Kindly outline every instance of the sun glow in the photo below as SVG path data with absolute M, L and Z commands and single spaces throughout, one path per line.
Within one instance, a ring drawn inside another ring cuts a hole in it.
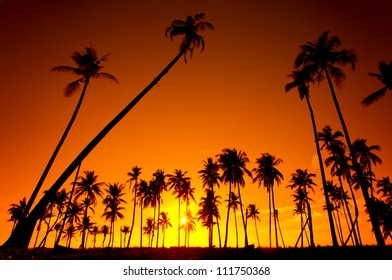
M 181 222 L 182 224 L 186 224 L 187 220 L 184 216 L 182 219 L 181 217 Z

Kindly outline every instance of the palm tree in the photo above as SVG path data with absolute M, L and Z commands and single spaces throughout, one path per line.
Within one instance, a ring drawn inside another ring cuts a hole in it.
M 311 69 L 304 67 L 299 70 L 292 71 L 292 73 L 288 76 L 294 80 L 285 86 L 285 91 L 287 92 L 294 88 L 298 89 L 299 94 L 301 101 L 305 98 L 311 118 L 313 131 L 318 158 L 319 164 L 323 187 L 325 190 L 326 186 L 326 177 L 324 168 L 318 136 L 316 123 L 314 114 L 313 109 L 310 102 L 309 89 L 309 84 L 314 81 L 311 76 Z M 324 191 L 324 194 L 326 202 L 330 228 L 333 245 L 337 246 L 336 232 L 334 226 L 330 201 L 328 196 L 328 192 Z
M 279 212 L 276 208 L 273 214 L 273 215 L 277 222 L 277 224 L 279 231 L 282 241 L 283 246 L 285 249 L 285 244 L 281 228 L 279 218 Z
M 184 235 L 186 236 L 185 240 L 184 247 L 189 247 L 190 242 L 190 238 L 189 237 L 190 233 L 195 231 L 196 229 L 196 223 L 192 213 L 193 212 L 189 210 L 185 212 L 185 222 L 181 225 L 181 229 L 182 227 L 184 231 Z
M 76 227 L 76 230 L 81 232 L 82 235 L 85 234 L 85 244 L 87 247 L 88 241 L 88 235 L 93 232 L 93 228 L 96 223 L 91 221 L 90 215 L 82 218 L 81 222 L 78 223 Z
M 237 195 L 233 192 L 231 192 L 228 199 L 224 201 L 228 203 L 228 206 L 227 206 L 229 210 L 232 209 L 234 213 L 235 226 L 236 232 L 236 248 L 238 248 L 238 230 L 236 213 L 240 204 L 239 200 L 239 196 Z
M 147 197 L 150 190 L 149 184 L 144 180 L 141 180 L 138 186 L 137 194 L 138 202 L 140 206 L 140 249 L 143 245 L 142 243 L 143 235 L 143 231 L 142 233 L 143 227 L 143 208 L 146 208 L 148 205 L 148 203 L 146 203 L 145 197 Z
M 218 171 L 219 171 L 219 167 L 218 163 L 214 161 L 210 156 L 207 160 L 208 161 L 203 161 L 204 165 L 204 169 L 198 171 L 203 182 L 203 188 L 207 187 L 212 191 L 214 199 L 213 204 L 216 207 L 217 202 L 215 200 L 215 192 L 214 188 L 216 185 L 219 189 L 220 185 L 219 182 L 221 181 L 221 177 Z M 219 244 L 219 248 L 221 248 L 221 237 L 218 216 L 216 216 L 216 223 L 218 231 Z M 213 236 L 213 229 L 214 223 L 212 223 L 211 232 L 211 236 Z
M 314 79 L 318 82 L 320 82 L 326 77 L 328 82 L 332 97 L 338 114 L 353 163 L 353 167 L 358 176 L 362 191 L 368 211 L 370 219 L 378 245 L 385 246 L 385 242 L 381 233 L 374 211 L 373 211 L 370 198 L 368 194 L 368 186 L 358 162 L 351 143 L 350 137 L 335 91 L 332 81 L 332 78 L 338 86 L 341 84 L 345 77 L 344 72 L 337 66 L 343 66 L 350 64 L 354 71 L 357 57 L 353 50 L 347 49 L 339 49 L 341 45 L 340 39 L 336 36 L 329 37 L 329 31 L 325 31 L 318 39 L 317 42 L 309 42 L 300 46 L 301 51 L 297 56 L 295 62 L 295 67 L 298 68 L 306 66 L 311 67 Z
M 246 168 L 246 164 L 250 162 L 245 152 L 239 151 L 235 149 L 229 149 L 225 148 L 227 149 L 223 149 L 221 154 L 217 155 L 218 161 L 219 166 L 222 171 L 222 180 L 225 184 L 229 183 L 229 199 L 228 204 L 230 204 L 230 200 L 232 191 L 232 185 L 237 188 L 238 193 L 239 203 L 244 230 L 245 240 L 245 248 L 248 244 L 248 242 L 246 226 L 245 217 L 244 218 L 242 199 L 240 189 L 245 186 L 245 182 L 244 177 L 245 174 L 252 178 L 252 173 Z M 227 245 L 228 227 L 230 208 L 228 208 L 226 223 L 226 229 L 225 242 L 224 247 L 228 246 Z
M 370 76 L 374 77 L 382 83 L 383 87 L 375 92 L 374 92 L 362 100 L 362 105 L 364 106 L 368 106 L 372 104 L 376 101 L 383 97 L 388 90 L 391 91 L 392 89 L 392 61 L 387 64 L 386 62 L 382 61 L 380 62 L 379 63 L 379 73 L 369 73 Z
M 105 189 L 107 196 L 103 199 L 103 203 L 105 206 L 104 212 L 102 215 L 106 220 L 110 221 L 111 227 L 110 231 L 111 233 L 109 242 L 108 246 L 113 246 L 114 242 L 114 224 L 117 218 L 123 219 L 124 215 L 120 212 L 126 209 L 120 205 L 127 202 L 121 197 L 125 195 L 123 191 L 125 187 L 123 184 L 115 183 L 113 184 L 107 184 L 107 188 Z
M 100 230 L 100 233 L 103 234 L 103 238 L 102 247 L 104 247 L 105 242 L 107 234 L 110 234 L 110 227 L 106 225 L 103 225 Z
M 95 225 L 94 227 L 93 225 L 92 231 L 91 231 L 93 235 L 93 241 L 92 239 L 93 247 L 94 249 L 96 245 L 96 237 L 99 233 L 100 232 L 99 227 Z
M 381 147 L 377 145 L 373 145 L 369 146 L 366 144 L 366 139 L 356 139 L 352 144 L 360 165 L 362 167 L 363 171 L 366 175 L 366 173 L 372 174 L 372 164 L 374 165 L 381 164 L 382 160 L 372 151 L 378 151 L 382 148 Z M 373 198 L 373 183 L 372 185 L 373 180 L 370 180 L 370 197 Z
M 272 229 L 271 219 L 275 210 L 274 188 L 275 182 L 279 186 L 281 182 L 284 178 L 281 172 L 275 167 L 284 162 L 283 160 L 272 155 L 268 153 L 263 153 L 260 158 L 256 159 L 256 163 L 258 164 L 258 167 L 252 170 L 256 175 L 253 180 L 253 183 L 258 182 L 258 187 L 260 187 L 262 183 L 265 188 L 266 188 L 269 195 L 269 239 L 270 247 L 272 247 L 271 229 Z M 278 242 L 277 226 L 276 221 L 276 217 L 274 217 L 276 247 L 279 247 Z
M 257 228 L 257 221 L 260 221 L 259 214 L 260 214 L 259 210 L 256 206 L 256 204 L 249 204 L 247 208 L 246 214 L 247 212 L 247 218 L 251 218 L 254 219 L 255 225 L 255 227 L 256 235 L 258 243 L 258 247 L 260 247 L 260 243 Z
M 155 229 L 155 226 L 153 218 L 149 217 L 146 221 L 146 225 L 143 228 L 143 233 L 149 237 L 148 246 L 151 247 L 152 247 L 152 235 Z
M 380 194 L 381 192 L 381 197 L 384 198 L 387 204 L 391 204 L 392 202 L 392 184 L 389 177 L 383 177 L 380 181 L 379 179 L 377 183 L 378 191 L 377 189 L 377 194 Z
M 130 227 L 128 226 L 123 226 L 122 228 L 121 226 L 120 233 L 123 233 L 124 235 L 123 240 L 124 246 L 125 248 L 125 245 L 127 234 L 129 234 L 130 230 Z M 120 247 L 122 247 L 121 242 L 120 245 Z M 122 240 L 120 238 L 120 243 Z
M 6 248 L 26 248 L 29 243 L 36 224 L 41 213 L 45 210 L 46 206 L 49 202 L 51 196 L 53 196 L 69 177 L 78 166 L 102 140 L 128 113 L 164 76 L 175 64 L 182 56 L 188 54 L 192 55 L 195 48 L 201 47 L 201 50 L 204 50 L 204 38 L 198 33 L 207 29 L 214 30 L 212 23 L 204 22 L 205 13 L 198 13 L 193 17 L 191 16 L 187 17 L 186 21 L 176 20 L 172 22 L 172 26 L 168 28 L 166 33 L 172 39 L 177 36 L 184 36 L 181 44 L 180 51 L 176 57 L 164 68 L 162 72 L 157 75 L 150 84 L 129 103 L 102 129 L 80 153 L 64 171 L 49 189 L 47 193 L 40 200 L 31 212 L 27 220 L 17 226 L 8 239 L 3 245 Z
M 16 225 L 21 218 L 24 210 L 26 206 L 26 198 L 24 197 L 23 199 L 19 201 L 19 204 L 11 204 L 10 207 L 7 212 L 11 215 L 10 219 L 6 221 L 13 222 L 12 230 L 13 232 Z
M 111 74 L 101 71 L 104 67 L 100 64 L 106 61 L 109 55 L 108 54 L 99 59 L 96 50 L 92 47 L 87 47 L 84 52 L 80 52 L 76 51 L 72 53 L 71 58 L 75 63 L 77 67 L 67 66 L 56 66 L 50 71 L 61 72 L 66 72 L 74 74 L 80 77 L 66 86 L 64 93 L 66 97 L 72 96 L 79 88 L 82 83 L 83 85 L 83 89 L 76 107 L 70 120 L 63 134 L 43 172 L 27 204 L 24 215 L 26 217 L 33 203 L 49 172 L 51 167 L 73 124 L 76 118 L 80 108 L 89 83 L 90 79 L 107 79 L 118 83 L 117 79 Z
M 160 208 L 162 200 L 161 196 L 163 191 L 167 191 L 167 185 L 166 178 L 169 176 L 165 174 L 163 170 L 158 169 L 153 175 L 155 184 L 157 206 L 158 206 L 158 217 L 161 213 Z M 160 227 L 158 225 L 157 227 L 157 231 L 156 248 L 158 248 L 159 236 L 159 231 Z M 155 222 L 155 208 L 154 210 L 154 224 Z M 159 225 L 159 221 L 158 220 L 158 223 Z M 159 220 L 159 216 L 158 219 Z
M 170 218 L 168 218 L 168 213 L 166 212 L 161 212 L 160 215 L 158 223 L 158 227 L 159 225 L 162 229 L 163 236 L 162 239 L 162 248 L 166 247 L 165 246 L 164 244 L 165 240 L 165 234 L 166 230 L 168 227 L 172 227 L 172 224 L 170 222 Z
M 205 192 L 206 192 L 206 196 L 205 197 L 201 197 L 201 201 L 198 206 L 202 208 L 197 211 L 198 220 L 202 220 L 202 226 L 207 227 L 209 232 L 208 239 L 208 243 L 210 248 L 214 247 L 213 246 L 213 233 L 214 217 L 218 220 L 220 219 L 220 215 L 218 207 L 219 204 L 220 206 L 220 196 L 215 196 L 214 192 L 212 189 L 208 188 Z
M 129 189 L 131 190 L 131 182 L 134 181 L 133 192 L 134 193 L 133 200 L 133 206 L 132 221 L 129 234 L 127 246 L 128 248 L 130 245 L 131 239 L 133 231 L 135 219 L 136 207 L 137 200 L 138 182 L 139 184 L 138 180 L 141 173 L 141 168 L 137 166 L 135 166 L 132 168 L 132 172 L 130 172 L 129 171 L 128 176 L 130 176 L 129 183 L 130 181 L 130 185 Z
M 97 182 L 98 177 L 95 173 L 95 171 L 84 171 L 85 176 L 79 176 L 79 180 L 76 184 L 77 186 L 75 192 L 75 198 L 76 200 L 85 195 L 85 206 L 84 219 L 86 219 L 88 215 L 88 210 L 91 204 L 95 206 L 97 201 L 96 196 L 102 197 L 101 185 L 102 187 L 103 183 L 101 182 Z M 80 246 L 82 249 L 85 248 L 86 243 L 85 242 L 86 234 L 84 230 L 82 232 L 82 241 Z
M 72 239 L 75 235 L 76 231 L 77 233 L 76 227 L 72 224 L 68 224 L 68 225 L 65 230 L 65 236 L 64 234 L 63 238 L 66 239 L 66 247 L 69 248 L 71 247 L 71 243 Z
M 169 174 L 168 177 L 169 190 L 173 190 L 172 194 L 177 194 L 178 204 L 178 247 L 180 247 L 180 227 L 181 199 L 180 192 L 183 192 L 182 189 L 185 188 L 185 184 L 190 186 L 190 178 L 186 176 L 187 171 L 183 172 L 183 171 L 179 169 L 175 169 L 174 174 Z
M 303 169 L 297 169 L 295 173 L 291 173 L 292 177 L 290 181 L 293 184 L 287 185 L 292 189 L 296 189 L 298 194 L 299 193 L 303 194 L 303 198 L 302 202 L 306 205 L 307 211 L 309 232 L 310 234 L 310 246 L 315 247 L 313 231 L 312 215 L 310 203 L 310 198 L 308 197 L 309 189 L 314 192 L 313 186 L 317 185 L 313 181 L 313 179 L 316 175 L 312 173 L 307 173 L 307 169 L 301 170 Z

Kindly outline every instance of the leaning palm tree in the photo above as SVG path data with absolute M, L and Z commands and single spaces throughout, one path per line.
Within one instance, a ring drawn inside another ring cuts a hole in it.
M 272 226 L 271 219 L 275 210 L 274 188 L 275 182 L 279 186 L 281 182 L 284 178 L 282 174 L 276 167 L 278 165 L 282 163 L 282 159 L 278 158 L 268 153 L 263 153 L 260 158 L 256 159 L 256 163 L 257 163 L 259 167 L 252 169 L 256 176 L 253 179 L 253 183 L 258 182 L 258 187 L 260 187 L 262 183 L 266 189 L 269 196 L 269 242 L 271 248 L 272 246 L 272 241 L 271 234 Z M 277 228 L 276 217 L 274 217 L 276 247 L 278 247 L 278 237 Z
M 95 174 L 95 171 L 84 171 L 84 176 L 79 177 L 79 181 L 76 184 L 77 186 L 75 190 L 75 198 L 76 200 L 85 195 L 85 206 L 84 219 L 86 219 L 88 215 L 88 210 L 91 205 L 96 205 L 97 200 L 96 197 L 97 196 L 103 197 L 102 196 L 101 186 L 104 184 L 101 182 L 97 182 L 99 176 Z M 86 233 L 83 229 L 82 234 L 82 239 L 80 247 L 83 249 L 85 246 Z
M 13 222 L 12 231 L 14 231 L 14 229 L 17 223 L 21 218 L 24 210 L 26 206 L 26 198 L 24 197 L 23 199 L 19 201 L 19 204 L 11 204 L 10 207 L 7 212 L 11 215 L 10 219 L 6 221 Z
M 373 210 L 370 198 L 368 192 L 368 183 L 364 176 L 353 149 L 351 140 L 335 91 L 332 80 L 333 79 L 337 85 L 341 84 L 345 77 L 344 73 L 339 66 L 351 65 L 352 69 L 355 69 L 355 64 L 357 60 L 357 56 L 353 50 L 347 49 L 340 49 L 341 45 L 340 39 L 336 36 L 329 36 L 329 31 L 326 31 L 320 36 L 316 42 L 308 42 L 300 46 L 300 52 L 297 56 L 295 62 L 295 68 L 306 67 L 311 67 L 312 71 L 312 75 L 317 82 L 321 82 L 326 76 L 331 93 L 342 127 L 345 137 L 353 162 L 353 167 L 358 176 L 362 192 L 368 211 L 377 243 L 379 245 L 385 246 L 385 242 L 381 233 L 381 231 L 377 221 L 377 218 Z
M 203 161 L 204 165 L 204 169 L 198 171 L 203 182 L 203 188 L 207 187 L 211 190 L 213 194 L 216 194 L 214 188 L 216 185 L 219 189 L 220 186 L 219 182 L 221 181 L 221 177 L 218 171 L 219 171 L 219 166 L 217 162 L 215 161 L 210 157 L 206 160 L 208 161 Z M 216 216 L 216 223 L 218 231 L 219 244 L 219 248 L 221 248 L 221 240 L 220 227 L 219 223 L 218 216 Z M 213 229 L 214 223 L 212 223 L 211 234 L 213 237 Z M 217 206 L 217 204 L 216 200 L 212 203 Z M 215 195 L 214 195 L 214 199 L 215 199 Z
M 392 92 L 392 61 L 390 61 L 388 65 L 385 61 L 381 61 L 379 64 L 379 73 L 369 73 L 370 76 L 374 77 L 378 80 L 383 84 L 382 88 L 374 92 L 361 101 L 363 106 L 368 106 L 372 104 L 384 96 L 388 90 Z
M 107 196 L 103 199 L 103 203 L 105 206 L 104 212 L 101 216 L 110 222 L 111 226 L 110 232 L 111 232 L 109 243 L 108 245 L 113 247 L 114 243 L 114 224 L 117 218 L 123 219 L 124 215 L 120 212 L 126 209 L 120 205 L 127 202 L 122 198 L 125 194 L 123 191 L 125 187 L 123 184 L 115 183 L 113 184 L 107 184 L 107 188 L 105 189 Z
M 185 21 L 179 20 L 173 21 L 171 26 L 167 30 L 166 34 L 172 39 L 178 36 L 183 36 L 183 38 L 178 55 L 165 67 L 163 71 L 156 76 L 151 83 L 117 114 L 91 141 L 80 153 L 64 171 L 49 189 L 47 193 L 40 200 L 31 212 L 28 219 L 17 225 L 14 231 L 8 239 L 3 245 L 3 247 L 14 248 L 26 248 L 30 241 L 36 223 L 40 215 L 45 209 L 50 200 L 50 197 L 54 195 L 78 166 L 102 140 L 128 113 L 170 70 L 182 56 L 192 55 L 195 48 L 200 48 L 203 52 L 205 45 L 204 38 L 198 33 L 207 29 L 214 30 L 212 23 L 204 22 L 205 13 L 199 13 L 194 16 L 188 16 Z
M 327 182 L 321 152 L 318 136 L 316 123 L 314 114 L 313 109 L 310 102 L 309 89 L 309 84 L 314 81 L 311 76 L 311 68 L 307 67 L 304 67 L 299 70 L 292 71 L 292 73 L 288 76 L 294 80 L 285 86 L 285 91 L 287 92 L 294 88 L 298 89 L 300 99 L 302 100 L 305 98 L 310 115 L 313 131 L 318 158 L 319 164 L 323 187 L 325 190 Z M 324 195 L 326 202 L 328 216 L 333 246 L 337 246 L 337 242 L 335 229 L 333 219 L 330 199 L 329 199 L 327 191 L 324 191 Z
M 104 68 L 101 63 L 106 61 L 110 54 L 105 55 L 101 58 L 99 58 L 96 51 L 93 47 L 87 47 L 84 52 L 80 52 L 76 51 L 72 53 L 71 58 L 75 63 L 77 67 L 69 66 L 56 66 L 50 71 L 61 72 L 66 72 L 74 74 L 80 78 L 68 84 L 65 89 L 64 93 L 66 97 L 72 96 L 79 88 L 82 83 L 83 85 L 83 89 L 76 107 L 70 120 L 62 136 L 46 166 L 27 204 L 24 215 L 27 216 L 30 209 L 43 184 L 50 169 L 74 122 L 76 118 L 80 108 L 88 86 L 90 79 L 107 79 L 118 83 L 117 79 L 112 75 L 101 70 Z
M 128 248 L 130 245 L 132 235 L 134 226 L 136 210 L 137 198 L 138 185 L 139 181 L 138 180 L 141 173 L 141 168 L 137 166 L 135 166 L 132 168 L 132 172 L 130 172 L 129 171 L 128 176 L 130 176 L 129 183 L 130 181 L 130 191 L 131 189 L 131 182 L 133 181 L 135 182 L 133 188 L 133 206 L 132 221 L 130 229 L 129 234 L 127 245 Z M 125 247 L 125 242 L 124 245 Z
M 249 204 L 247 208 L 247 219 L 250 218 L 254 219 L 255 225 L 254 225 L 255 227 L 256 235 L 258 243 L 258 247 L 260 247 L 259 234 L 258 236 L 257 225 L 257 221 L 260 221 L 259 214 L 260 214 L 259 210 L 256 206 L 256 204 Z
M 180 194 L 185 187 L 185 185 L 190 185 L 190 177 L 186 176 L 187 171 L 183 172 L 183 171 L 179 169 L 175 169 L 174 174 L 169 174 L 168 177 L 169 190 L 173 190 L 172 194 L 177 194 L 178 204 L 178 247 L 180 247 L 180 233 L 181 225 L 180 227 L 181 204 L 181 200 L 182 196 Z
M 165 246 L 164 244 L 165 240 L 165 233 L 168 228 L 168 227 L 172 227 L 172 224 L 170 222 L 170 218 L 168 218 L 168 212 L 161 212 L 160 215 L 158 223 L 158 227 L 159 225 L 162 229 L 162 235 L 163 233 L 162 240 L 162 248 L 166 247 Z

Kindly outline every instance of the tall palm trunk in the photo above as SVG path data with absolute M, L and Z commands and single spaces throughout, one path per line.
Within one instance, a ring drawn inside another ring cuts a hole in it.
M 324 66 L 323 70 L 327 78 L 328 83 L 331 91 L 332 96 L 343 130 L 353 163 L 353 167 L 358 177 L 360 184 L 362 192 L 369 215 L 373 230 L 377 243 L 377 245 L 381 246 L 385 246 L 385 242 L 383 238 L 375 211 L 368 193 L 368 184 L 363 173 L 363 171 L 358 162 L 354 149 L 353 149 L 348 130 L 345 123 L 339 104 L 337 99 L 331 79 L 327 70 Z
M 234 209 L 235 228 L 236 232 L 236 248 L 240 247 L 239 246 L 238 239 L 238 230 L 237 221 L 236 212 Z
M 134 188 L 135 189 L 134 192 L 134 199 L 133 210 L 132 221 L 130 230 L 128 239 L 127 248 L 129 248 L 132 234 L 134 226 L 135 217 L 136 207 L 136 199 L 137 193 L 136 182 Z M 125 240 L 124 242 L 124 248 L 125 246 Z
M 221 239 L 220 228 L 219 224 L 218 215 L 216 215 L 215 218 L 216 218 L 216 222 L 218 231 L 219 244 L 219 248 L 221 248 Z M 213 184 L 211 187 L 213 194 L 213 206 L 215 209 L 216 202 L 215 198 L 215 194 Z M 212 232 L 213 230 L 213 222 L 212 224 Z
M 5 248 L 27 248 L 34 230 L 34 228 L 40 216 L 45 210 L 46 207 L 55 194 L 62 186 L 77 167 L 102 140 L 129 112 L 160 80 L 174 65 L 185 53 L 189 46 L 187 44 L 179 53 L 153 81 L 128 104 L 124 108 L 119 114 L 112 119 L 81 152 L 65 170 L 62 174 L 37 204 L 26 219 L 21 220 L 17 225 L 15 229 L 11 234 L 7 241 L 1 246 Z
M 258 232 L 257 227 L 257 222 L 255 217 L 254 219 L 255 223 L 255 227 L 256 235 L 258 243 L 258 247 L 260 248 L 260 244 Z
M 332 213 L 332 209 L 328 194 L 326 190 L 326 185 L 327 183 L 326 178 L 325 171 L 321 154 L 321 149 L 319 144 L 316 123 L 314 114 L 309 98 L 309 94 L 305 95 L 307 104 L 311 118 L 313 130 L 318 158 L 323 187 L 324 191 L 324 195 L 326 203 L 330 229 L 332 240 L 333 247 L 334 246 L 338 246 L 338 244 Z
M 156 244 L 156 248 L 158 248 L 159 236 L 160 228 L 158 224 L 157 229 L 157 235 Z M 158 198 L 158 220 L 159 222 L 160 208 L 160 202 L 161 198 L 159 193 Z M 155 217 L 154 220 L 155 222 Z
M 311 247 L 315 247 L 313 231 L 313 227 L 312 218 L 311 207 L 309 202 L 308 200 L 306 201 L 307 207 L 308 216 L 309 222 L 309 229 L 310 241 L 310 245 Z
M 277 230 L 277 226 L 276 217 L 275 213 L 276 213 L 275 203 L 274 194 L 274 189 L 272 186 L 271 188 L 272 204 L 274 216 L 274 228 L 275 234 L 276 248 L 280 247 L 279 246 Z
M 84 249 L 86 244 L 86 229 L 87 228 L 83 227 L 82 232 L 82 239 L 80 247 L 82 249 Z M 86 220 L 87 220 L 87 216 L 89 204 L 88 205 L 89 199 L 89 194 L 87 194 L 86 199 L 86 203 L 84 215 L 83 222 Z
M 225 240 L 224 244 L 224 248 L 228 247 L 227 246 L 228 236 L 228 226 L 229 222 L 230 208 L 229 206 L 231 205 L 231 188 L 232 190 L 231 182 L 229 182 L 229 192 L 228 205 L 227 209 L 228 207 L 226 222 Z
M 237 185 L 239 198 L 240 203 L 240 207 L 242 219 L 244 229 L 245 241 L 245 247 L 249 246 L 248 245 L 248 242 L 247 229 L 245 220 L 243 210 L 242 200 L 240 190 L 240 186 L 239 184 Z
M 269 199 L 269 245 L 271 249 L 272 246 L 272 217 L 271 200 L 271 188 L 268 189 Z
M 39 192 L 39 191 L 42 186 L 53 163 L 69 132 L 76 118 L 80 108 L 86 92 L 90 77 L 87 77 L 85 80 L 83 89 L 80 97 L 76 107 L 68 124 L 63 134 L 45 168 L 27 204 L 23 213 L 22 218 L 26 218 Z
M 180 197 L 178 197 L 178 210 L 179 208 L 178 213 L 178 247 L 180 247 L 180 203 L 181 205 L 180 201 Z
M 140 217 L 140 248 L 144 247 L 143 246 L 142 242 L 143 240 L 143 230 L 142 232 L 143 226 L 143 199 L 141 199 L 140 204 L 140 208 L 141 212 Z

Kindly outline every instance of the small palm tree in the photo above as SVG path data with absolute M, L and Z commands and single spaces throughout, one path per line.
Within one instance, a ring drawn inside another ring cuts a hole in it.
M 258 186 L 259 188 L 263 182 L 263 185 L 266 189 L 269 196 L 269 238 L 270 248 L 272 245 L 272 241 L 271 234 L 272 226 L 271 219 L 275 210 L 274 188 L 275 182 L 279 186 L 281 182 L 284 178 L 282 174 L 276 167 L 284 161 L 279 158 L 276 158 L 275 156 L 268 153 L 263 153 L 260 158 L 256 159 L 256 163 L 258 164 L 258 167 L 253 169 L 253 171 L 256 175 L 253 180 L 253 183 L 258 182 Z M 276 218 L 274 217 L 276 247 L 279 247 L 278 243 L 278 239 Z
M 71 247 L 71 243 L 73 236 L 74 238 L 77 231 L 76 227 L 72 224 L 68 224 L 68 225 L 65 230 L 65 236 L 64 234 L 63 239 L 66 239 L 66 247 L 69 248 Z
M 12 231 L 14 231 L 14 229 L 17 223 L 21 218 L 24 210 L 26 206 L 26 198 L 24 197 L 23 199 L 19 201 L 19 204 L 11 204 L 10 207 L 7 212 L 11 215 L 10 220 L 9 218 L 8 222 L 13 222 Z
M 150 190 L 151 189 L 149 185 L 145 180 L 141 180 L 138 186 L 137 194 L 138 202 L 139 206 L 140 204 L 140 248 L 143 247 L 142 240 L 143 242 L 143 208 L 145 208 L 149 205 L 147 204 L 145 198 L 148 197 Z
M 120 205 L 127 202 L 121 197 L 125 195 L 123 191 L 125 187 L 123 184 L 115 183 L 113 184 L 107 184 L 107 188 L 105 189 L 107 196 L 103 199 L 103 203 L 105 206 L 104 212 L 102 215 L 106 220 L 110 221 L 111 227 L 110 231 L 111 233 L 109 242 L 108 246 L 112 246 L 113 248 L 114 242 L 114 224 L 117 218 L 123 219 L 124 215 L 120 212 L 126 209 Z
M 148 240 L 148 246 L 151 247 L 152 247 L 152 235 L 155 230 L 155 226 L 153 218 L 150 217 L 146 219 L 146 224 L 143 228 L 143 234 L 147 235 L 149 239 Z
M 31 212 L 29 216 L 29 220 L 21 225 L 17 226 L 7 241 L 2 246 L 12 248 L 27 248 L 39 217 L 45 209 L 51 198 L 71 175 L 73 172 L 89 154 L 102 140 L 129 112 L 165 75 L 176 63 L 182 56 L 188 54 L 192 55 L 195 48 L 201 47 L 202 51 L 205 45 L 204 38 L 198 33 L 207 29 L 213 30 L 213 24 L 204 21 L 205 13 L 199 13 L 196 15 L 187 17 L 186 21 L 176 20 L 172 22 L 172 26 L 165 31 L 171 39 L 178 36 L 183 36 L 180 51 L 176 57 L 164 68 L 162 72 L 157 75 L 150 84 L 129 103 L 112 119 L 80 153 L 64 171 L 50 188 L 47 194 L 43 196 Z
M 159 220 L 159 216 L 161 212 L 160 209 L 162 201 L 162 193 L 163 191 L 167 191 L 168 184 L 165 180 L 169 177 L 168 176 L 163 170 L 159 169 L 153 174 L 154 178 L 155 194 L 157 203 L 158 219 Z M 157 226 L 157 231 L 156 248 L 158 248 L 158 247 L 160 228 L 161 227 Z M 156 223 L 155 220 L 156 215 L 155 214 L 155 207 L 154 210 L 154 223 Z M 158 220 L 158 225 L 159 223 L 160 222 Z
M 383 87 L 380 89 L 374 92 L 361 101 L 363 106 L 368 106 L 372 104 L 384 96 L 388 90 L 392 92 L 392 61 L 387 64 L 386 62 L 382 61 L 379 64 L 379 73 L 369 73 L 370 76 L 374 77 L 382 83 Z
M 132 168 L 132 172 L 129 172 L 128 175 L 130 178 L 128 181 L 130 182 L 130 186 L 129 188 L 131 191 L 131 182 L 133 181 L 135 182 L 133 188 L 133 204 L 132 221 L 129 234 L 127 246 L 128 248 L 130 245 L 131 239 L 133 231 L 135 219 L 136 210 L 137 198 L 138 185 L 139 181 L 138 180 L 141 173 L 141 168 L 137 166 L 135 166 Z
M 228 208 L 233 210 L 234 214 L 235 225 L 236 233 L 236 246 L 238 249 L 238 230 L 236 213 L 240 204 L 239 200 L 239 196 L 237 195 L 233 192 L 231 192 L 228 199 L 224 201 L 228 203 Z
M 377 189 L 377 194 L 380 194 L 381 192 L 381 197 L 384 198 L 387 204 L 392 204 L 392 184 L 389 177 L 383 177 L 380 181 L 379 179 L 377 183 L 378 191 Z
M 103 237 L 102 247 L 106 247 L 104 246 L 106 239 L 107 235 L 110 234 L 110 227 L 106 225 L 104 225 L 100 228 L 100 232 L 103 236 Z
M 120 239 L 120 247 L 122 247 L 122 243 L 123 243 L 125 248 L 126 238 L 130 231 L 130 227 L 128 226 L 123 226 L 122 228 L 121 226 L 120 233 L 122 233 L 124 235 L 123 239 Z
M 26 208 L 25 216 L 30 209 L 47 175 L 71 128 L 76 118 L 80 108 L 88 86 L 90 79 L 107 79 L 118 83 L 117 79 L 111 74 L 101 71 L 104 67 L 100 64 L 106 61 L 109 55 L 109 54 L 99 58 L 95 49 L 91 47 L 87 47 L 84 52 L 80 52 L 76 51 L 72 53 L 71 58 L 75 63 L 77 67 L 67 66 L 56 66 L 50 71 L 59 72 L 68 72 L 80 77 L 66 86 L 64 93 L 66 97 L 72 96 L 79 88 L 82 83 L 84 85 L 83 89 L 76 107 L 70 120 L 64 132 L 40 178 L 38 183 L 34 190 L 32 195 L 30 198 Z
M 92 232 L 91 230 L 93 237 L 93 241 L 92 239 L 93 247 L 94 249 L 96 246 L 96 237 L 99 233 L 100 232 L 99 227 L 95 225 L 94 227 L 93 225 Z
M 184 231 L 185 238 L 184 247 L 189 247 L 190 241 L 190 233 L 196 231 L 196 224 L 195 219 L 193 216 L 192 211 L 189 210 L 185 212 L 185 221 L 181 226 L 181 227 Z
M 168 213 L 166 212 L 161 212 L 160 215 L 158 223 L 158 227 L 159 225 L 162 229 L 163 236 L 162 239 L 162 248 L 166 247 L 165 246 L 164 244 L 165 240 L 165 233 L 168 228 L 168 227 L 172 227 L 172 224 L 170 222 L 170 218 L 168 218 Z
M 202 226 L 206 227 L 207 228 L 209 232 L 208 239 L 208 243 L 210 248 L 213 247 L 213 231 L 214 219 L 215 217 L 217 221 L 218 220 L 220 219 L 220 215 L 218 206 L 220 205 L 220 196 L 215 196 L 215 195 L 212 189 L 206 189 L 205 194 L 206 192 L 206 197 L 201 197 L 201 201 L 198 206 L 202 208 L 197 211 L 198 220 L 202 220 Z
M 260 214 L 259 210 L 256 206 L 256 204 L 249 204 L 246 211 L 247 215 L 247 219 L 250 218 L 254 219 L 255 225 L 256 236 L 257 238 L 258 243 L 258 247 L 260 247 L 259 234 L 258 236 L 257 225 L 257 221 L 260 221 L 259 214 Z

